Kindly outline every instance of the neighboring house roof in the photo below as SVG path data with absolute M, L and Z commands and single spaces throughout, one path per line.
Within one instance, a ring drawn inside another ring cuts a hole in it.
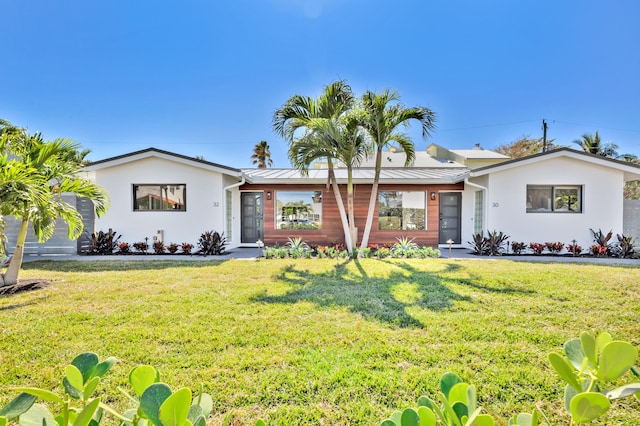
M 240 169 L 233 168 L 204 160 L 199 159 L 151 147 L 149 148 L 89 163 L 86 167 L 88 170 L 93 171 L 137 161 L 141 159 L 153 157 L 161 158 L 214 171 L 232 176 L 241 177 L 242 173 Z
M 382 168 L 380 176 L 380 183 L 434 184 L 439 183 L 456 183 L 464 180 L 468 173 L 468 169 L 457 164 L 457 167 L 421 168 Z M 295 169 L 243 169 L 242 171 L 249 183 L 266 183 L 273 184 L 296 183 L 326 183 L 328 176 L 328 169 L 310 169 L 307 175 Z M 358 168 L 353 170 L 353 183 L 369 183 L 373 181 L 375 172 L 374 168 Z M 347 170 L 343 168 L 334 169 L 336 178 L 339 183 L 347 183 Z
M 506 161 L 493 165 L 483 167 L 472 170 L 469 175 L 473 177 L 481 176 L 496 172 L 510 169 L 524 165 L 533 164 L 553 158 L 559 158 L 563 157 L 570 158 L 589 163 L 616 169 L 624 172 L 625 181 L 640 180 L 640 165 L 624 161 L 617 160 L 602 156 L 575 150 L 567 147 L 562 147 L 550 151 L 516 159 Z
M 480 148 L 478 149 L 456 150 L 449 150 L 453 153 L 467 160 L 486 160 L 490 159 L 492 160 L 496 159 L 507 160 L 511 158 L 507 156 L 493 151 Z
M 456 168 L 465 167 L 464 165 L 447 158 L 435 158 L 425 151 L 415 151 L 415 161 L 408 167 L 419 168 Z M 387 151 L 383 152 L 381 166 L 383 168 L 404 168 L 406 157 L 405 153 L 401 151 L 394 152 Z M 374 154 L 372 157 L 365 160 L 360 164 L 360 168 L 375 168 L 376 159 Z
M 448 160 L 463 165 L 472 169 L 480 168 L 484 166 L 496 164 L 511 159 L 507 156 L 490 150 L 485 150 L 477 143 L 474 149 L 454 150 L 450 150 L 439 145 L 431 143 L 427 148 L 427 153 L 432 157 L 439 160 L 444 161 Z

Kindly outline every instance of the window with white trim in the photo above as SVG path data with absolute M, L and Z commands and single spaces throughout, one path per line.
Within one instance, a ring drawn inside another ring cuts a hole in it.
M 426 191 L 379 191 L 378 198 L 378 230 L 426 230 Z
M 322 228 L 322 191 L 292 191 L 280 190 L 276 192 L 276 205 L 275 223 L 276 229 L 307 230 L 316 230 Z

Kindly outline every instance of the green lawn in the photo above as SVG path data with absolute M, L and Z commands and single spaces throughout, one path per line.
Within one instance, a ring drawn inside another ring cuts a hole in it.
M 609 331 L 615 338 L 629 341 L 640 348 L 640 267 L 524 263 L 501 260 L 363 260 L 359 262 L 328 260 L 277 260 L 210 262 L 137 262 L 133 261 L 41 262 L 26 264 L 20 278 L 46 277 L 54 283 L 47 289 L 0 298 L 0 406 L 15 395 L 10 386 L 25 385 L 59 389 L 64 367 L 79 352 L 90 351 L 120 359 L 102 386 L 113 405 L 124 409 L 127 403 L 115 388 L 124 386 L 129 369 L 141 363 L 155 365 L 172 388 L 186 386 L 197 389 L 200 384 L 214 397 L 214 424 L 219 424 L 226 413 L 234 411 L 234 424 L 252 424 L 260 416 L 272 424 L 376 425 L 394 410 L 413 404 L 423 394 L 434 395 L 441 375 L 450 370 L 477 387 L 482 407 L 501 421 L 520 411 L 531 411 L 536 402 L 555 424 L 568 424 L 561 401 L 562 385 L 549 366 L 546 355 L 583 331 Z M 609 414 L 605 424 L 640 424 L 640 402 L 628 399 Z

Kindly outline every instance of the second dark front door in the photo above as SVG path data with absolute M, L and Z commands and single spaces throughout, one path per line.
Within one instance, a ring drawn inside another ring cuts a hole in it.
M 439 206 L 439 244 L 447 244 L 447 240 L 452 240 L 454 244 L 461 244 L 461 193 L 440 193 Z

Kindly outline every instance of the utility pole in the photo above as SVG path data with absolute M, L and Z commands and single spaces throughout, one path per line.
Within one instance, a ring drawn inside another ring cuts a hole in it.
M 547 152 L 548 149 L 547 144 L 547 124 L 545 120 L 545 119 L 542 120 L 543 130 L 543 152 Z

